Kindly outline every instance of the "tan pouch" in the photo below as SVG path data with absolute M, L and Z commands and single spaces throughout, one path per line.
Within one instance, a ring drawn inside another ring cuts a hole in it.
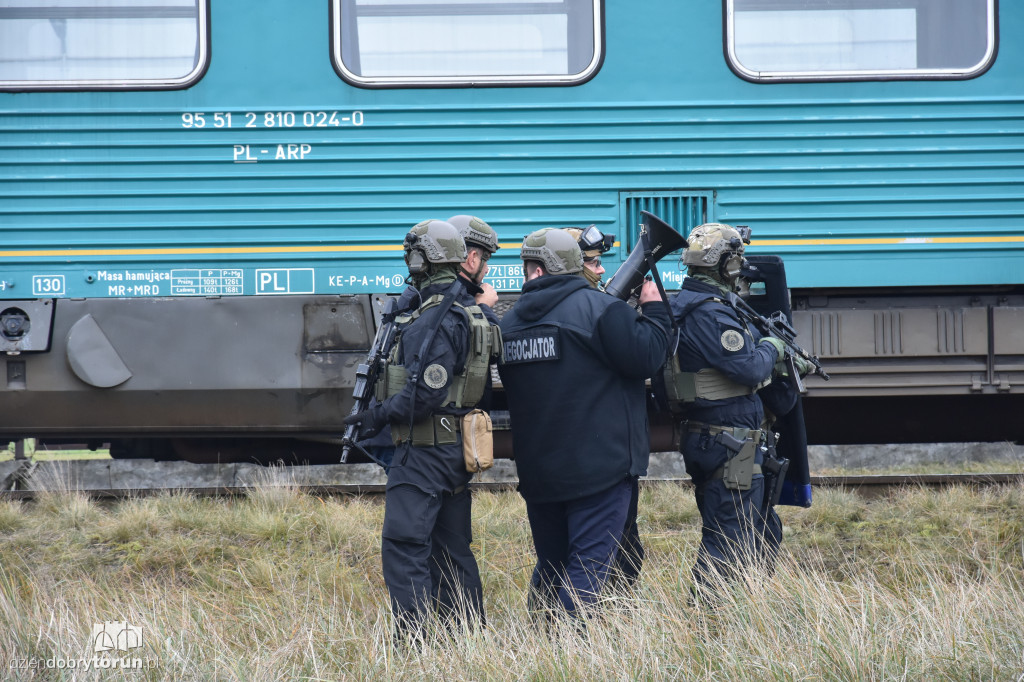
M 488 413 L 480 409 L 474 409 L 462 417 L 462 429 L 464 458 L 467 471 L 474 473 L 483 471 L 493 466 L 493 447 L 492 424 Z

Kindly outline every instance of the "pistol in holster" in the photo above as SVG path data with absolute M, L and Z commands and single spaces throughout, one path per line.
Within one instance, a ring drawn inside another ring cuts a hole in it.
M 789 459 L 782 457 L 777 457 L 775 443 L 778 435 L 769 430 L 766 435 L 764 460 L 762 465 L 765 481 L 765 493 L 763 507 L 763 512 L 766 512 L 777 504 L 781 495 L 790 463 Z
M 755 431 L 742 440 L 726 430 L 716 434 L 715 441 L 726 447 L 732 454 L 721 469 L 723 484 L 727 489 L 745 491 L 751 488 L 754 473 L 761 473 L 761 468 L 756 463 L 756 452 L 759 438 L 755 437 L 760 433 Z

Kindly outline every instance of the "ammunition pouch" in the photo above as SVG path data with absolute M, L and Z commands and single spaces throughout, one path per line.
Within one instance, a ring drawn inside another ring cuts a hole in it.
M 500 328 L 487 320 L 479 306 L 464 307 L 470 323 L 470 342 L 464 371 L 455 377 L 451 384 L 446 402 L 458 407 L 471 407 L 476 405 L 483 396 L 490 373 L 491 360 L 502 353 L 503 346 Z
M 432 415 L 412 425 L 411 445 L 418 447 L 430 447 L 438 445 L 454 444 L 458 442 L 458 434 L 461 429 L 461 416 L 445 414 Z M 400 445 L 409 440 L 410 430 L 408 424 L 390 423 L 393 444 Z
M 377 382 L 374 388 L 374 395 L 377 402 L 383 402 L 387 397 L 399 393 L 405 385 L 408 379 L 408 374 L 404 366 L 396 364 L 398 344 L 395 344 L 391 354 L 385 366 L 379 374 Z

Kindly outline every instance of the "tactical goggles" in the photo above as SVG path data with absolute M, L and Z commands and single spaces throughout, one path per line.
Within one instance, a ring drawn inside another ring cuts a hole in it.
M 614 235 L 608 234 L 604 234 L 593 224 L 583 229 L 578 241 L 581 251 L 598 250 L 603 253 L 611 248 L 614 243 Z

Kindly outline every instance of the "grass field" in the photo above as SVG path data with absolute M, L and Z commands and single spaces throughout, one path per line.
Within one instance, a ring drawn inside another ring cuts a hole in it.
M 1024 670 L 1024 488 L 909 490 L 870 502 L 844 491 L 818 491 L 812 509 L 780 508 L 786 527 L 783 561 L 774 577 L 751 575 L 714 614 L 703 613 L 688 605 L 689 570 L 698 540 L 697 513 L 690 491 L 670 483 L 645 487 L 641 500 L 641 531 L 649 555 L 637 594 L 611 596 L 584 638 L 571 631 L 546 634 L 535 627 L 525 611 L 525 588 L 533 562 L 524 506 L 515 492 L 477 493 L 474 504 L 475 547 L 484 581 L 488 628 L 396 651 L 391 647 L 387 597 L 380 573 L 379 536 L 383 510 L 377 498 L 317 498 L 269 483 L 243 498 L 203 499 L 177 495 L 99 504 L 70 492 L 50 493 L 30 503 L 0 502 L 0 659 L 6 679 L 335 680 L 339 679 L 608 680 L 756 679 L 761 680 L 1018 680 Z M 114 665 L 107 654 L 93 654 L 92 628 L 111 621 L 141 628 L 142 646 L 118 654 L 118 665 L 138 665 L 142 670 L 83 669 L 86 663 Z

